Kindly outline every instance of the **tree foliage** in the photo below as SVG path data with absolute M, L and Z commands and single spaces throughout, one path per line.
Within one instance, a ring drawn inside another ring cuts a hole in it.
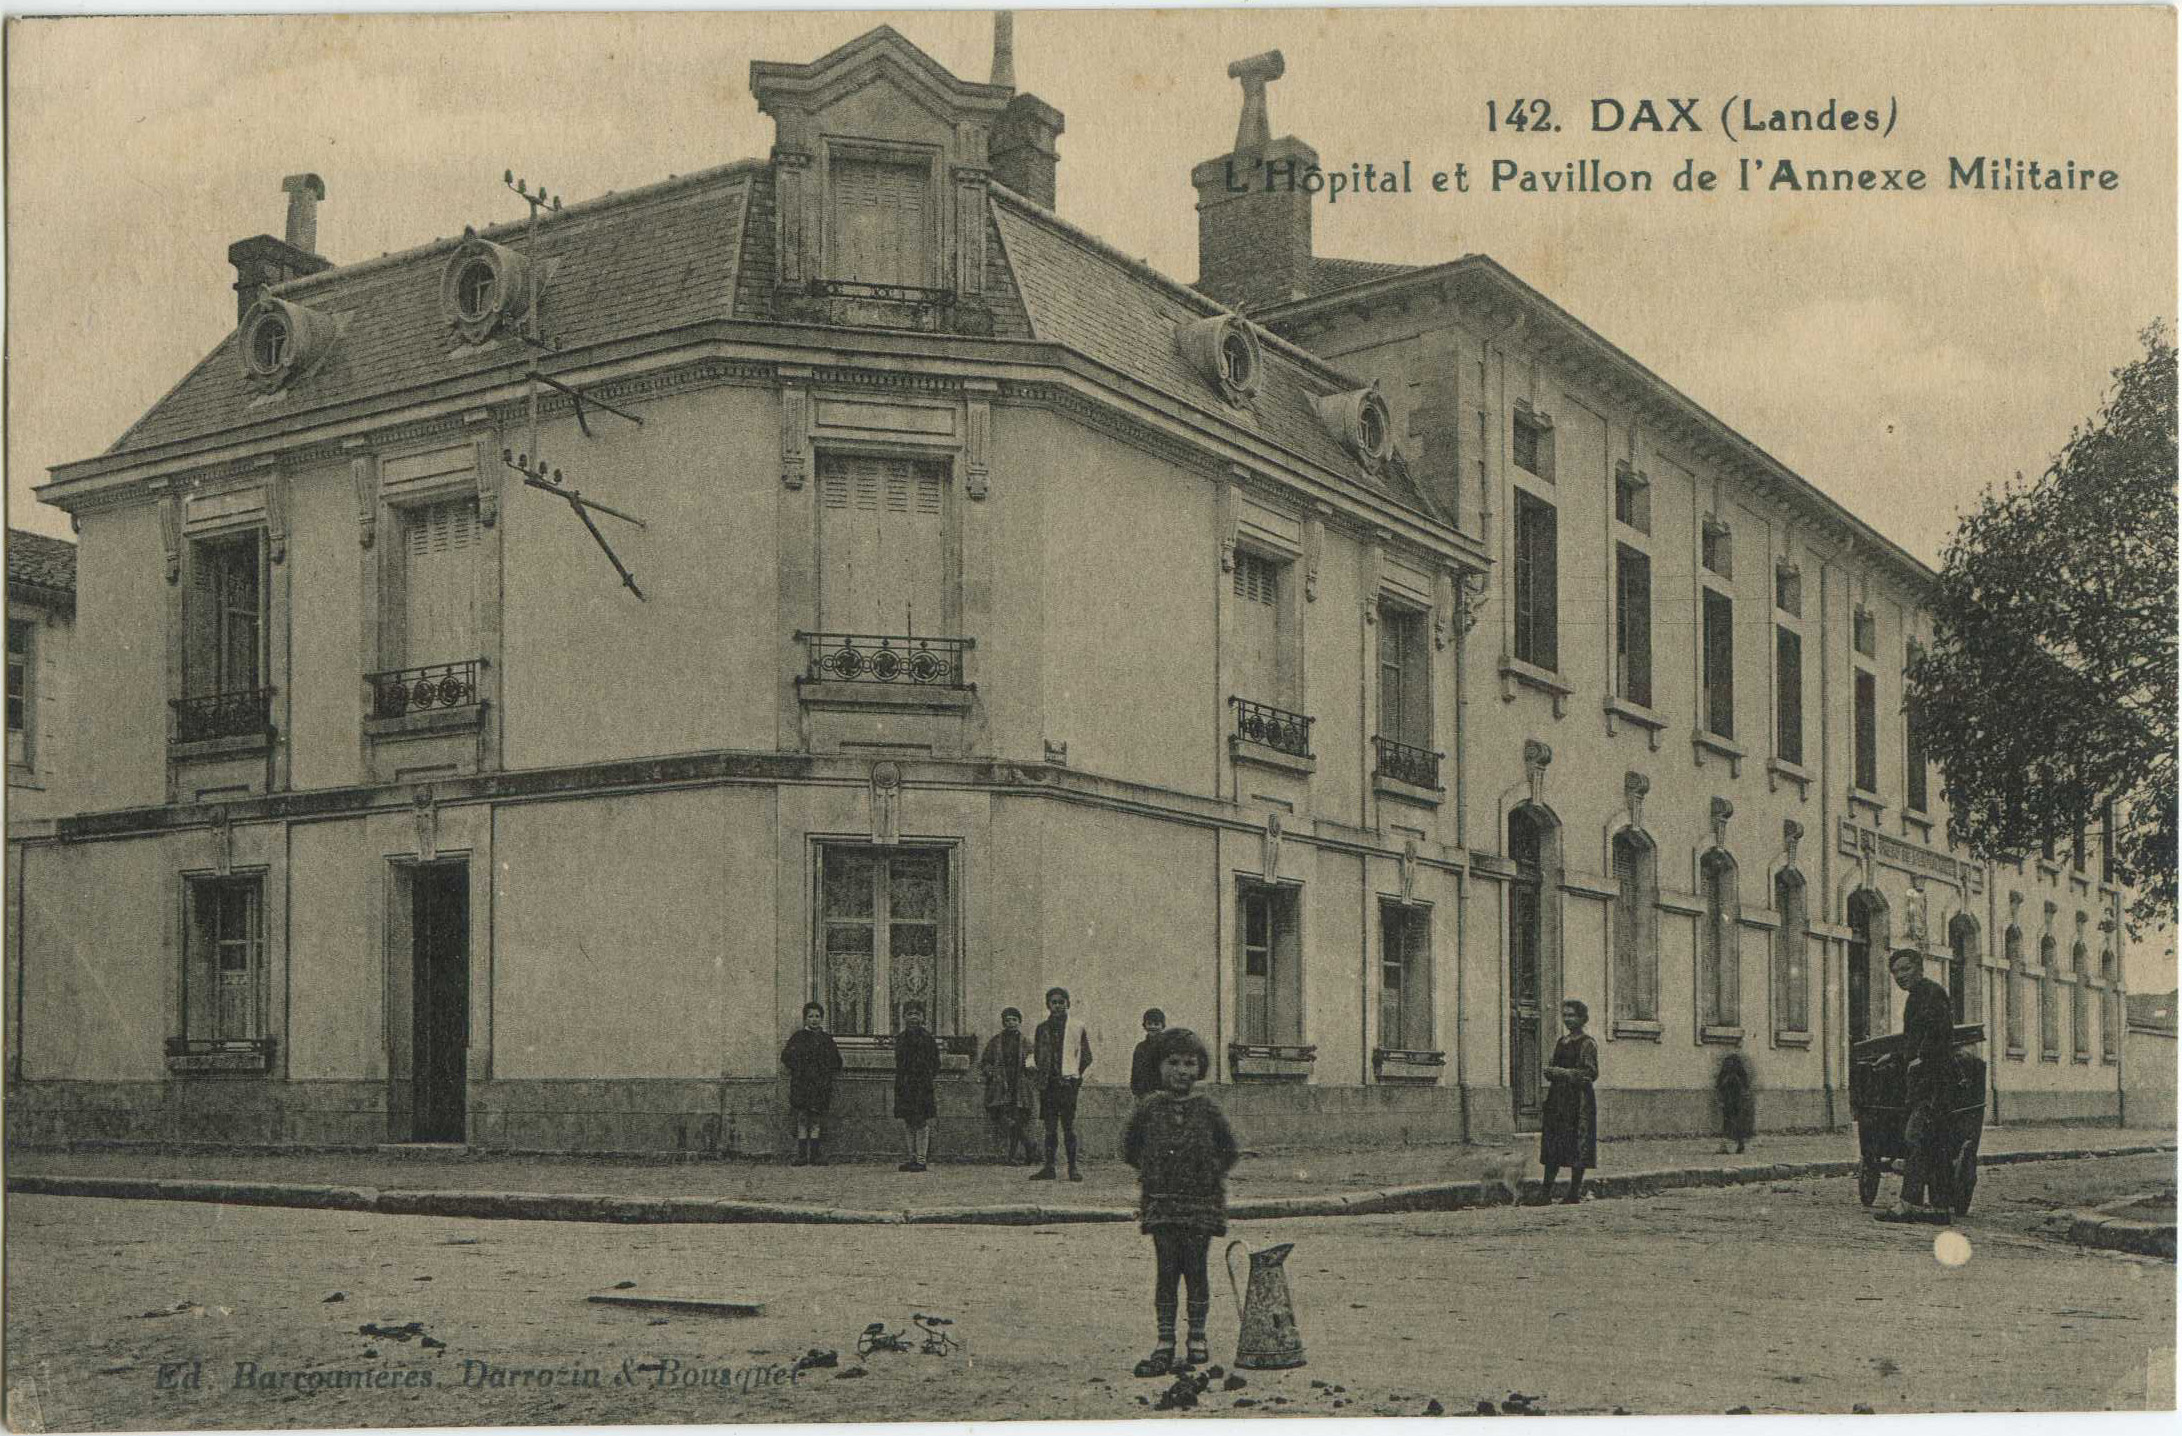
M 2054 840 L 2063 854 L 2083 828 L 2096 864 L 2101 810 L 2112 801 L 2115 879 L 2136 887 L 2131 923 L 2173 919 L 2176 896 L 2177 369 L 2173 335 L 2157 321 L 2142 333 L 2143 355 L 2120 370 L 2100 412 L 2077 430 L 2038 482 L 1986 493 L 1949 543 L 1932 608 L 1935 644 L 1909 665 L 1909 700 L 1920 712 L 1931 757 L 1942 765 L 1952 838 L 1986 855 L 2019 856 Z

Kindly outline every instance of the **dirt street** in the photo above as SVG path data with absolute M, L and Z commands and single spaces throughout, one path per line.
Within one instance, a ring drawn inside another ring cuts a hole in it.
M 68 1198 L 8 1199 L 7 1414 L 15 1430 L 1103 1417 L 1149 1414 L 1164 1384 L 1129 1377 L 1151 1336 L 1149 1243 L 1128 1227 L 638 1227 L 471 1221 Z M 1235 1231 L 1253 1247 L 1295 1241 L 1288 1265 L 1309 1366 L 1213 1382 L 1196 1409 L 1213 1414 L 1458 1414 L 1521 1392 L 1550 1414 L 1718 1412 L 2155 1409 L 2174 1405 L 2175 1267 L 2076 1249 L 2044 1233 L 2046 1213 L 2172 1186 L 2172 1159 L 2141 1157 L 1989 1168 L 1958 1266 L 1935 1259 L 1935 1229 L 1874 1226 L 1843 1179 L 1709 1190 L 1565 1207 L 1245 1224 Z M 631 1290 L 764 1302 L 764 1315 L 739 1319 L 587 1304 L 623 1282 Z M 856 1336 L 874 1321 L 914 1339 L 915 1312 L 948 1316 L 955 1352 L 855 1355 Z M 1236 1311 L 1216 1273 L 1215 1360 L 1233 1355 Z M 812 1346 L 839 1351 L 839 1366 L 789 1373 Z

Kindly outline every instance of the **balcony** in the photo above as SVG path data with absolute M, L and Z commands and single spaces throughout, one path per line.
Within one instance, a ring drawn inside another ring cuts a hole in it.
M 964 654 L 975 645 L 973 639 L 957 638 L 816 633 L 799 633 L 807 654 L 806 682 L 832 684 L 887 685 L 903 688 L 966 689 Z
M 771 309 L 774 318 L 794 322 L 839 326 L 876 327 L 980 337 L 991 337 L 994 327 L 992 311 L 982 300 L 944 289 L 846 280 L 814 280 L 800 286 L 780 286 L 773 291 Z
M 1374 788 L 1377 792 L 1436 807 L 1443 792 L 1439 779 L 1440 753 L 1382 736 L 1375 736 Z
M 365 675 L 372 692 L 372 717 L 378 719 L 400 719 L 410 715 L 473 706 L 479 702 L 479 671 L 485 663 L 481 658 L 456 663 L 392 670 Z
M 172 742 L 179 746 L 240 744 L 261 746 L 270 735 L 272 688 L 266 687 L 170 700 L 173 717 Z
M 1235 712 L 1235 726 L 1228 745 L 1233 758 L 1305 776 L 1315 772 L 1315 759 L 1309 744 L 1313 718 L 1232 696 L 1228 701 Z
M 485 736 L 484 714 L 488 704 L 487 661 L 481 658 L 364 674 L 368 696 L 363 728 L 367 739 L 371 774 L 379 781 L 474 773 L 481 769 Z
M 793 681 L 802 716 L 803 741 L 813 753 L 848 752 L 883 745 L 904 754 L 963 755 L 971 738 L 976 692 L 966 673 L 966 655 L 976 645 L 968 638 L 797 632 L 795 642 L 803 648 L 803 671 Z

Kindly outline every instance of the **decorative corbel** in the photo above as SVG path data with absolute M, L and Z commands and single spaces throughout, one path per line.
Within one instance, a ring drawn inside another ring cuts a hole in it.
M 1318 505 L 1306 522 L 1304 534 L 1304 588 L 1306 601 L 1315 602 L 1318 595 L 1318 583 L 1325 545 L 1325 516 L 1332 511 L 1328 506 Z
M 487 528 L 496 524 L 501 485 L 501 479 L 505 466 L 500 457 L 496 430 L 492 428 L 490 410 L 479 410 L 465 416 L 465 421 L 473 430 L 476 453 L 474 463 L 479 522 Z
M 374 544 L 378 509 L 378 466 L 375 456 L 364 454 L 351 458 L 351 477 L 358 508 L 359 534 L 360 546 L 368 549 Z
M 2050 899 L 2043 902 L 2044 913 L 2047 929 L 2051 928 L 2053 920 L 2059 911 L 2058 904 Z
M 988 381 L 971 381 L 966 384 L 966 444 L 964 490 L 969 500 L 982 501 L 987 497 L 990 471 L 991 399 L 998 386 Z
M 2019 891 L 2011 889 L 2008 894 L 2009 914 L 2011 924 L 2018 925 L 2017 920 L 2025 896 Z
M 284 562 L 289 530 L 289 497 L 290 481 L 285 468 L 276 462 L 267 466 L 264 482 L 264 502 L 266 517 L 268 555 L 271 562 L 277 564 Z
M 214 868 L 221 877 L 229 876 L 233 866 L 233 849 L 232 816 L 229 806 L 225 803 L 213 805 L 208 818 L 210 835 L 212 839 Z
M 1367 625 L 1376 624 L 1386 547 L 1392 536 L 1388 530 L 1375 529 L 1363 552 L 1363 581 L 1359 595 L 1363 619 Z
M 1420 850 L 1418 841 L 1412 837 L 1405 840 L 1400 859 L 1400 888 L 1402 902 L 1406 905 L 1414 902 L 1417 871 Z
M 1434 574 L 1434 601 L 1433 630 L 1435 649 L 1444 649 L 1452 639 L 1456 627 L 1455 575 L 1450 568 L 1443 566 Z
M 1734 814 L 1733 802 L 1724 797 L 1714 796 L 1709 803 L 1709 820 L 1715 846 L 1724 849 L 1726 845 L 1726 826 Z
M 1219 568 L 1222 573 L 1233 572 L 1237 543 L 1237 524 L 1234 481 L 1224 476 L 1216 486 L 1216 523 L 1219 545 Z
M 900 806 L 902 783 L 899 766 L 890 760 L 873 764 L 870 776 L 871 833 L 874 846 L 897 847 L 900 841 Z
M 436 791 L 430 784 L 419 787 L 411 796 L 411 812 L 416 847 L 420 862 L 436 861 L 439 823 Z
M 1523 764 L 1531 804 L 1544 807 L 1544 785 L 1546 770 L 1553 758 L 1552 750 L 1548 744 L 1536 739 L 1526 739 L 1522 751 Z
M 1484 575 L 1475 571 L 1465 571 L 1461 581 L 1461 595 L 1459 600 L 1461 608 L 1460 623 L 1461 632 L 1466 636 L 1474 630 L 1487 597 L 1488 588 Z
M 781 382 L 781 480 L 785 489 L 795 491 L 804 488 L 810 463 L 810 397 L 809 382 L 814 376 L 811 370 L 783 366 L 779 371 Z
M 1782 829 L 1784 860 L 1784 867 L 1794 868 L 1797 861 L 1798 848 L 1805 832 L 1803 826 L 1794 819 L 1783 819 Z
M 1632 770 L 1624 773 L 1624 798 L 1630 828 L 1639 830 L 1643 828 L 1642 812 L 1644 801 L 1650 789 L 1649 779 L 1645 774 Z
M 1281 812 L 1276 809 L 1268 812 L 1264 831 L 1261 837 L 1261 867 L 1263 880 L 1268 883 L 1278 882 L 1281 843 L 1283 838 L 1283 825 Z
M 158 511 L 162 542 L 166 564 L 166 578 L 171 585 L 179 582 L 182 552 L 183 510 L 183 494 L 179 487 L 170 486 L 158 503 Z

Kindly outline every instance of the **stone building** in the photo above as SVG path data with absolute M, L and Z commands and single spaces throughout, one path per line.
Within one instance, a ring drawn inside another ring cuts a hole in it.
M 6 536 L 7 606 L 7 812 L 11 825 L 45 818 L 65 809 L 64 776 L 71 766 L 67 756 L 71 735 L 68 686 L 73 669 L 71 654 L 75 613 L 76 551 L 75 544 L 11 527 Z
M 783 1145 L 778 1045 L 806 999 L 826 1001 L 849 1062 L 836 1140 L 877 1148 L 900 1008 L 925 1003 L 945 1046 L 941 1151 L 979 1150 L 969 1058 L 1002 1009 L 1069 986 L 1095 1033 L 1087 1130 L 1110 1146 L 1138 1010 L 1156 1004 L 1209 1038 L 1230 1110 L 1258 1144 L 1489 1139 L 1529 1124 L 1559 996 L 1587 996 L 1606 1052 L 1607 1131 L 1703 1129 L 1714 1054 L 1733 1043 L 1757 1057 L 1769 1126 L 1843 1121 L 1847 1040 L 1893 1021 L 1881 954 L 1915 941 L 1995 1033 L 2009 991 L 2024 1057 L 1993 1064 L 2001 1116 L 2112 1116 L 2119 1081 L 2104 1052 L 2117 894 L 2075 853 L 1996 869 L 1955 853 L 1899 712 L 1900 665 L 1929 573 L 1489 259 L 1413 269 L 1314 258 L 1308 195 L 1199 192 L 1204 273 L 1193 291 L 1057 215 L 1063 115 L 1015 86 L 1004 26 L 990 82 L 960 80 L 886 27 L 809 63 L 752 66 L 772 154 L 351 266 L 316 254 L 317 177 L 291 177 L 288 236 L 237 243 L 237 331 L 104 455 L 58 468 L 42 493 L 81 525 L 80 742 L 100 754 L 50 832 L 22 840 L 10 1102 L 17 1137 L 762 1153 Z M 1230 168 L 1308 147 L 1269 138 L 1264 57 L 1235 67 L 1248 98 Z M 2037 1042 L 2065 1008 L 2072 1047 Z

